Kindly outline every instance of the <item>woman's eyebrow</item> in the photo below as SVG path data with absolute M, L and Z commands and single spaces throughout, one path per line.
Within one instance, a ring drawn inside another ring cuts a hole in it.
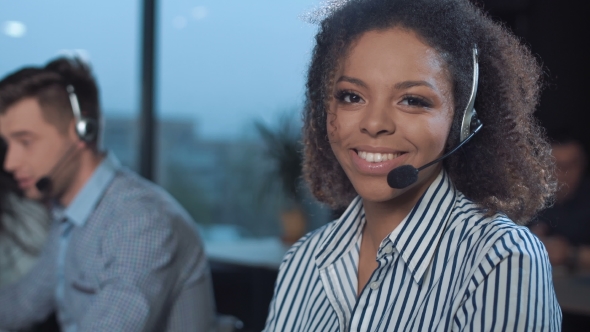
M 412 87 L 419 86 L 425 86 L 430 88 L 434 90 L 435 89 L 433 85 L 426 81 L 420 80 L 418 81 L 408 81 L 400 82 L 394 85 L 394 88 L 398 90 L 408 89 Z M 368 87 L 366 83 L 359 79 L 342 75 L 336 82 L 340 82 L 344 81 L 366 88 Z
M 400 90 L 404 89 L 408 89 L 415 86 L 425 86 L 430 88 L 434 90 L 435 89 L 433 85 L 425 81 L 403 81 L 405 82 L 400 82 L 394 85 L 394 88 Z
M 344 81 L 347 82 L 366 88 L 368 87 L 366 83 L 365 83 L 361 80 L 356 78 L 345 76 L 341 76 L 337 81 L 337 83 L 340 82 Z

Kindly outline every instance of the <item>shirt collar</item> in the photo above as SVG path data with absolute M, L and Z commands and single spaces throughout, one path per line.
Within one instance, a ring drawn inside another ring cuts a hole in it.
M 430 264 L 441 239 L 444 233 L 456 200 L 457 192 L 446 172 L 442 171 L 420 199 L 412 210 L 394 231 L 383 242 L 391 242 L 403 258 L 417 283 L 422 283 L 422 277 Z
M 319 269 L 323 269 L 331 265 L 352 249 L 358 240 L 362 233 L 365 219 L 365 214 L 361 198 L 358 195 L 351 203 L 341 217 L 336 221 L 332 230 L 319 247 L 320 248 L 316 255 L 315 259 Z
M 444 169 L 429 187 L 411 211 L 380 245 L 378 256 L 385 254 L 382 249 L 389 244 L 393 246 L 407 265 L 415 281 L 420 284 L 423 276 L 431 262 L 436 249 L 443 235 L 456 199 L 457 192 Z M 365 222 L 365 215 L 361 197 L 357 197 L 353 201 L 321 245 L 315 260 L 320 270 L 332 264 L 349 251 L 353 249 L 359 238 L 362 234 L 362 230 Z
M 120 167 L 120 163 L 113 153 L 108 153 L 93 173 L 92 175 L 68 207 L 63 210 L 63 215 L 67 220 L 80 227 L 84 225 L 93 211 Z

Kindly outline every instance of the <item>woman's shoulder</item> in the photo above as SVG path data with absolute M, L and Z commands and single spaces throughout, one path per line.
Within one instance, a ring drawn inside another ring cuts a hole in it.
M 515 222 L 502 212 L 490 213 L 474 202 L 460 193 L 459 194 L 451 216 L 450 228 L 465 228 L 471 233 L 476 232 L 480 232 L 482 236 L 488 235 L 489 233 L 502 234 L 511 231 L 523 231 L 528 232 L 528 228 L 520 225 Z
M 285 263 L 292 260 L 296 257 L 299 259 L 303 258 L 312 259 L 319 248 L 324 242 L 326 238 L 333 230 L 338 220 L 334 220 L 321 227 L 309 232 L 292 245 L 285 255 L 282 262 L 281 269 L 285 264 Z
M 452 217 L 451 228 L 464 234 L 460 237 L 460 242 L 468 243 L 471 248 L 480 247 L 476 250 L 488 260 L 493 256 L 492 261 L 500 261 L 510 256 L 522 256 L 534 261 L 545 263 L 547 259 L 547 255 L 543 244 L 527 227 L 517 224 L 503 213 L 489 214 L 467 198 L 463 198 L 458 200 Z

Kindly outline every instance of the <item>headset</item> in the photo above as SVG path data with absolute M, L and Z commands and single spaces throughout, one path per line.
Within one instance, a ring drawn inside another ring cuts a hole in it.
M 79 101 L 72 84 L 68 84 L 66 87 L 75 121 L 75 131 L 80 140 L 86 143 L 90 143 L 95 142 L 97 135 L 98 128 L 96 120 L 87 117 L 83 117 L 81 111 Z M 52 178 L 71 158 L 78 150 L 76 144 L 72 144 L 70 148 L 66 151 L 48 173 L 37 181 L 35 185 L 39 191 L 47 195 L 51 192 L 53 183 Z
M 462 123 L 460 131 L 460 140 L 459 144 L 461 145 L 467 142 L 472 137 L 481 129 L 483 125 L 479 119 L 478 119 L 474 104 L 478 86 L 479 77 L 479 73 L 478 50 L 475 44 L 473 51 L 473 76 L 472 87 L 469 100 L 464 112 L 463 117 Z
M 388 173 L 387 178 L 387 182 L 390 187 L 396 189 L 402 189 L 407 187 L 414 183 L 418 180 L 418 172 L 441 161 L 454 153 L 465 144 L 476 134 L 480 131 L 483 126 L 477 115 L 474 105 L 478 86 L 479 76 L 478 50 L 476 44 L 473 48 L 473 78 L 471 91 L 469 99 L 463 115 L 460 131 L 459 143 L 456 147 L 441 157 L 418 168 L 411 165 L 404 165 L 397 167 Z
M 95 119 L 90 118 L 82 116 L 79 102 L 73 85 L 69 83 L 66 87 L 75 121 L 75 130 L 77 135 L 83 142 L 88 143 L 94 142 L 97 136 L 98 127 L 97 122 Z

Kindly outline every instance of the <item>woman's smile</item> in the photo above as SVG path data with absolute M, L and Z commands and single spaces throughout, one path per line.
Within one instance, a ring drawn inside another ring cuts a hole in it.
M 395 168 L 406 163 L 409 154 L 407 152 L 385 148 L 364 146 L 352 149 L 349 150 L 352 163 L 359 173 L 363 173 L 367 175 L 385 175 Z

